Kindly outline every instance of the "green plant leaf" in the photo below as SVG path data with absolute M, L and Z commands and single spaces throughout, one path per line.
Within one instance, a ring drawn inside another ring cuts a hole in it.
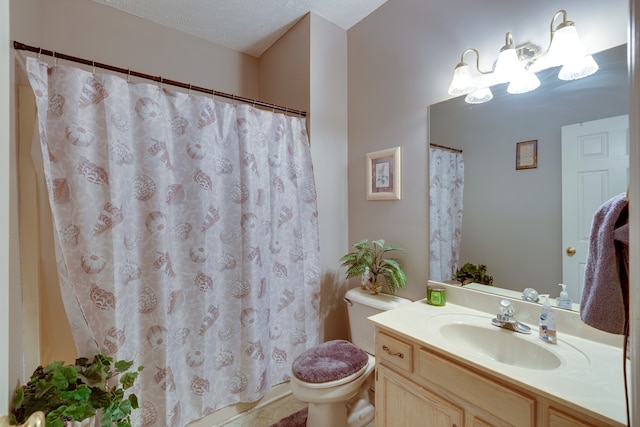
M 58 419 L 57 411 L 52 411 L 47 414 L 45 420 L 45 425 L 48 427 L 64 427 L 64 421 L 62 421 L 59 417 Z
M 369 246 L 369 239 L 363 239 L 353 244 L 352 246 L 359 249 L 366 246 Z
M 12 401 L 14 408 L 18 409 L 22 406 L 24 395 L 24 391 L 23 387 L 18 387 L 18 389 L 16 390 Z
M 82 420 L 91 417 L 95 415 L 95 410 L 85 404 L 74 404 L 62 406 L 58 409 L 61 409 L 61 415 L 66 418 L 73 420 Z
M 131 394 L 128 396 L 128 400 L 132 403 L 131 404 L 132 409 L 138 409 L 139 407 L 138 399 L 136 395 L 135 394 Z
M 121 373 L 126 371 L 131 368 L 132 364 L 133 366 L 133 361 L 129 361 L 121 360 L 122 361 L 117 361 L 114 366 L 116 370 L 116 372 Z
M 84 384 L 80 384 L 76 389 L 73 398 L 77 401 L 88 401 L 89 398 L 92 392 L 90 388 L 86 385 Z
M 388 247 L 384 248 L 384 252 L 397 251 L 404 251 L 404 249 L 400 247 L 396 246 L 386 246 Z
M 359 264 L 351 267 L 347 270 L 346 275 L 347 279 L 360 276 L 366 271 L 367 266 L 364 264 Z
M 75 364 L 78 366 L 87 366 L 89 362 L 89 359 L 84 357 L 83 357 L 76 359 L 76 360 Z
M 138 372 L 127 372 L 120 377 L 120 382 L 125 390 L 133 386 L 135 381 L 136 380 L 138 376 Z
M 42 370 L 44 374 L 48 374 L 61 367 L 64 366 L 64 361 L 53 361 L 46 365 Z M 32 377 L 33 380 L 35 375 L 36 379 L 37 377 L 37 373 L 38 369 L 36 371 Z
M 102 389 L 95 387 L 91 387 L 91 395 L 89 400 L 92 406 L 96 408 L 102 408 L 106 407 L 110 404 L 112 399 L 109 393 Z
M 381 239 L 377 240 L 372 241 L 373 244 L 381 249 L 383 249 L 384 248 L 385 240 Z
M 77 379 L 78 375 L 77 371 L 72 367 L 65 366 L 61 366 L 53 371 L 52 384 L 57 388 L 61 390 L 65 390 L 69 388 L 69 385 L 74 383 Z
M 82 374 L 83 380 L 85 382 L 90 386 L 95 387 L 102 389 L 106 387 L 107 376 L 107 372 L 105 372 L 101 363 L 92 363 L 86 367 Z

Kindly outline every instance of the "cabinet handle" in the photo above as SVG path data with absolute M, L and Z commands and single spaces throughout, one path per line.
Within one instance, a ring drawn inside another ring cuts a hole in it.
M 396 356 L 402 359 L 404 358 L 404 356 L 403 354 L 399 352 L 395 352 L 391 351 L 389 347 L 385 345 L 383 345 L 382 349 L 392 356 Z

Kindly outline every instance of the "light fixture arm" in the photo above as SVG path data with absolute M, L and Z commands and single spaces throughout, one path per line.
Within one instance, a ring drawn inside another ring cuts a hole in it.
M 554 33 L 558 30 L 568 26 L 573 26 L 575 25 L 573 21 L 571 21 L 567 20 L 567 14 L 566 10 L 561 10 L 557 12 L 556 12 L 553 17 L 550 24 L 550 28 L 551 38 L 553 38 Z M 556 27 L 554 27 L 554 24 L 558 16 L 562 16 L 562 22 Z
M 501 48 L 501 52 L 508 49 L 514 49 L 515 47 L 513 41 L 513 37 L 511 32 L 507 32 L 505 36 L 505 45 Z
M 461 55 L 460 63 L 456 64 L 456 68 L 467 64 L 464 61 L 464 56 L 469 52 L 474 52 L 476 55 L 476 68 L 479 73 L 484 74 L 489 74 L 492 72 L 488 71 L 483 71 L 480 69 L 479 60 L 479 52 L 477 49 L 473 48 L 468 48 L 463 51 Z
M 546 50 L 543 55 L 548 53 L 551 47 L 556 32 L 561 29 L 568 27 L 575 26 L 574 22 L 567 19 L 567 14 L 566 10 L 560 10 L 554 14 L 550 23 L 550 37 L 549 44 Z M 556 19 L 561 16 L 562 20 L 556 27 L 555 25 Z

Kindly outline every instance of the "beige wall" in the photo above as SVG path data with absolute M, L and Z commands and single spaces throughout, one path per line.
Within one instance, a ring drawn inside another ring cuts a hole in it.
M 348 31 L 349 103 L 349 242 L 365 238 L 383 238 L 406 249 L 404 260 L 408 281 L 408 289 L 398 294 L 414 299 L 423 298 L 428 274 L 428 230 L 427 177 L 428 105 L 450 98 L 446 92 L 454 69 L 464 48 L 475 47 L 481 52 L 481 69 L 490 69 L 504 41 L 506 31 L 512 31 L 516 45 L 530 41 L 544 46 L 549 40 L 549 27 L 551 19 L 559 7 L 556 0 L 543 0 L 529 3 L 502 1 L 488 3 L 471 0 L 457 2 L 460 9 L 447 12 L 436 1 L 392 0 Z M 594 52 L 625 43 L 628 17 L 627 0 L 617 0 L 609 2 L 584 1 L 566 5 L 569 20 L 573 20 L 584 43 Z M 365 153 L 398 146 L 403 147 L 403 188 L 402 201 L 367 201 L 365 197 Z M 475 63 L 475 57 L 469 55 L 464 58 L 470 64 Z
M 78 0 L 11 0 L 11 38 L 21 42 L 72 55 L 146 73 L 252 98 L 258 97 L 258 59 L 217 45 L 205 40 L 182 33 L 136 17 L 92 1 Z
M 11 88 L 12 72 L 11 52 L 10 48 L 9 5 L 8 0 L 0 0 L 0 175 L 0 182 L 2 186 L 0 193 L 0 233 L 3 237 L 0 241 L 0 382 L 0 415 L 8 412 L 11 391 L 22 375 L 22 352 L 20 286 L 18 247 L 16 204 L 17 200 L 16 185 L 15 149 L 11 142 L 16 129 L 12 124 L 13 114 L 11 110 L 13 95 Z
M 311 15 L 310 72 L 310 89 L 311 99 L 310 114 L 311 145 L 318 198 L 318 207 L 322 276 L 322 304 L 321 323 L 323 330 L 321 337 L 325 340 L 344 338 L 348 338 L 348 324 L 346 314 L 346 306 L 342 299 L 348 287 L 337 260 L 348 251 L 348 229 L 347 142 L 348 133 L 347 128 L 347 32 L 339 27 L 316 15 Z
M 322 302 L 321 307 L 321 341 L 348 337 L 346 309 L 342 299 L 348 285 L 339 269 L 338 258 L 348 250 L 347 185 L 347 49 L 347 31 L 314 14 L 307 14 L 284 36 L 260 57 L 260 97 L 267 101 L 302 109 L 308 112 L 308 124 L 318 200 L 318 216 L 320 233 Z M 296 105 L 293 98 L 306 101 L 304 105 Z
M 311 18 L 309 14 L 302 18 L 284 35 L 259 58 L 259 98 L 263 101 L 293 108 L 302 111 L 309 112 L 310 104 L 310 79 L 309 75 L 310 59 L 310 53 L 309 49 L 311 29 Z
M 321 306 L 321 341 L 348 337 L 345 306 L 342 302 L 346 283 L 340 276 L 338 258 L 347 250 L 347 212 L 346 163 L 347 154 L 346 41 L 346 31 L 314 14 L 307 14 L 284 36 L 260 58 L 261 84 L 261 97 L 269 102 L 282 103 L 288 100 L 282 96 L 292 92 L 302 94 L 307 103 L 300 107 L 308 112 L 308 124 L 318 199 L 318 216 L 320 236 L 322 301 Z

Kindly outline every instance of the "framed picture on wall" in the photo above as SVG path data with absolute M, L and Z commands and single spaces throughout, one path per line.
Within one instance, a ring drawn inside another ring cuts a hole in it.
M 396 147 L 390 149 L 382 150 L 366 154 L 367 200 L 401 200 L 401 147 Z
M 529 141 L 518 142 L 516 145 L 516 170 L 537 168 L 537 140 L 533 140 Z

